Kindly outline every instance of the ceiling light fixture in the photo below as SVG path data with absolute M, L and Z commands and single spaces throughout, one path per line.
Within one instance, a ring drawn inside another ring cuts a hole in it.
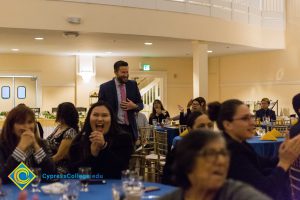
M 148 42 L 146 42 L 143 44 L 149 46 L 153 44 L 154 43 Z
M 213 53 L 213 51 L 211 50 L 207 50 L 207 53 Z
M 84 82 L 88 83 L 91 79 L 93 75 L 94 76 L 96 75 L 95 62 L 95 56 L 91 55 L 81 55 L 77 56 L 77 73 L 81 76 L 84 81 Z
M 66 31 L 62 34 L 67 38 L 75 38 L 79 36 L 79 32 L 73 31 Z
M 104 52 L 104 54 L 112 54 L 112 52 Z
M 33 39 L 38 40 L 44 40 L 44 38 L 42 37 L 36 37 Z
M 14 49 L 11 49 L 11 51 L 15 51 L 16 52 L 20 50 L 16 48 L 12 48 Z
M 68 17 L 67 20 L 68 23 L 73 24 L 81 24 L 81 18 L 79 17 Z

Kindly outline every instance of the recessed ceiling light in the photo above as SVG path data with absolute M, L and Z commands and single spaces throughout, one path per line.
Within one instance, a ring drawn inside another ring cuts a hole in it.
M 16 48 L 12 48 L 14 49 L 11 49 L 11 51 L 15 51 L 16 52 L 20 50 Z
M 152 43 L 150 42 L 145 42 L 144 44 L 148 46 L 152 45 Z
M 112 52 L 103 52 L 106 54 L 112 54 Z
M 213 51 L 211 50 L 207 50 L 207 53 L 213 53 Z
M 38 40 L 44 40 L 44 38 L 42 37 L 36 37 L 33 39 Z

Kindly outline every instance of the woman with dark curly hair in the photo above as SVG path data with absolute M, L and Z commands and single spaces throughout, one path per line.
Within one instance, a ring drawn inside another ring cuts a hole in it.
M 197 98 L 190 100 L 187 105 L 187 112 L 188 113 L 184 114 L 184 110 L 180 105 L 179 107 L 180 111 L 180 115 L 179 119 L 180 125 L 186 125 L 187 121 L 189 117 L 192 112 L 197 112 L 206 113 L 206 100 L 202 97 L 197 97 Z
M 226 147 L 226 143 L 221 134 L 205 129 L 199 129 L 191 132 L 181 140 L 175 152 L 175 160 L 173 165 L 174 177 L 176 182 L 180 189 L 168 194 L 161 198 L 161 200 L 197 200 L 201 199 L 210 200 L 270 200 L 269 198 L 253 188 L 252 187 L 241 182 L 230 180 L 226 180 L 230 157 Z
M 70 158 L 70 171 L 77 172 L 78 167 L 91 167 L 93 174 L 100 173 L 106 178 L 114 178 L 116 179 L 121 178 L 121 171 L 129 168 L 128 167 L 130 158 L 133 151 L 133 145 L 131 137 L 128 132 L 123 132 L 119 127 L 117 123 L 116 117 L 111 108 L 106 102 L 100 101 L 91 106 L 87 114 L 87 116 L 82 129 L 78 136 L 73 141 L 69 152 Z
M 68 156 L 68 152 L 72 141 L 78 133 L 79 129 L 78 125 L 79 121 L 79 116 L 76 108 L 73 103 L 65 102 L 58 105 L 57 113 L 56 117 L 56 121 L 58 125 L 52 133 L 48 136 L 47 141 L 49 142 L 51 150 L 53 151 L 53 155 L 52 160 L 56 163 L 58 172 L 59 173 L 63 174 L 67 172 L 67 165 L 66 167 Z
M 50 158 L 51 152 L 46 142 L 40 139 L 37 132 L 37 128 L 36 124 L 35 115 L 31 109 L 23 104 L 17 106 L 10 111 L 7 116 L 4 123 L 0 136 L 0 177 L 3 181 L 5 183 L 9 182 L 8 176 L 21 162 L 25 163 L 27 167 L 37 167 L 41 168 L 43 174 L 44 173 L 52 174 L 56 173 L 55 165 Z

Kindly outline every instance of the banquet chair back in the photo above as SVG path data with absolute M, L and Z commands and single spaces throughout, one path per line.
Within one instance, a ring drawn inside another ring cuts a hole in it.
M 145 156 L 145 164 L 144 179 L 149 181 L 160 182 L 160 178 L 162 173 L 162 169 L 165 163 L 166 155 L 168 151 L 167 132 L 167 130 L 154 130 L 155 136 L 155 149 L 150 154 Z
M 144 176 L 145 172 L 145 159 L 146 155 L 150 154 L 151 151 L 154 151 L 155 147 L 155 138 L 154 131 L 152 126 L 148 126 L 144 127 L 140 127 L 139 130 L 139 134 L 138 139 L 136 145 L 137 145 L 137 149 L 136 149 L 134 154 L 131 155 L 131 159 L 129 165 L 130 170 L 133 170 L 138 171 L 140 176 Z
M 295 200 L 299 200 L 300 198 L 300 158 L 298 158 L 293 164 L 290 168 L 289 173 L 290 183 L 292 195 L 292 199 Z
M 289 125 L 275 125 L 272 127 L 278 131 L 283 134 L 284 133 L 289 129 Z
M 152 126 L 148 126 L 146 127 L 140 127 L 139 130 L 139 139 L 141 147 L 137 149 L 141 149 L 141 153 L 144 154 L 148 154 L 149 152 L 154 150 L 155 146 L 155 136 L 154 131 Z

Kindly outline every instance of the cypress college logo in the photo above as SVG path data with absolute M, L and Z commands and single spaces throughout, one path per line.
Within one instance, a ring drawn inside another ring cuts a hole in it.
M 22 162 L 9 174 L 8 178 L 12 180 L 17 187 L 21 190 L 25 189 L 28 185 L 29 184 L 36 178 L 36 175 Z

